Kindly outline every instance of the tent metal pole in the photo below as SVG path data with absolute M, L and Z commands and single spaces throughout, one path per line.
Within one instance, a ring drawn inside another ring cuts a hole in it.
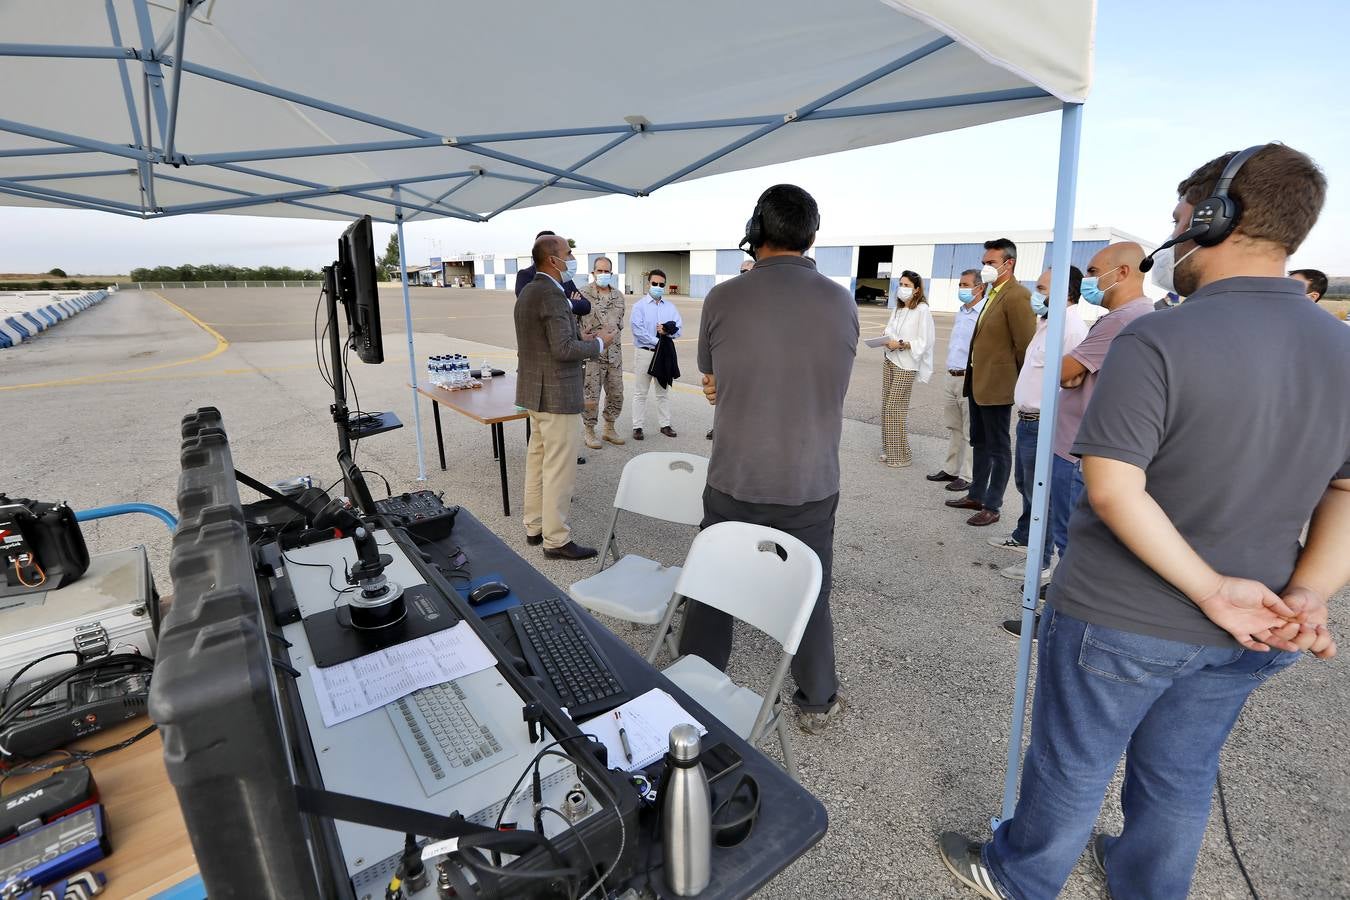
M 172 175 L 161 172 L 156 177 L 160 180 L 200 187 L 224 193 L 248 197 L 254 197 L 258 196 L 255 192 L 210 183 L 177 175 Z M 298 200 L 280 201 L 281 202 L 299 207 L 335 214 L 345 218 L 352 215 L 351 211 Z M 396 224 L 392 218 L 385 218 L 372 215 L 372 220 L 391 225 Z
M 30 148 L 10 150 L 0 150 L 0 158 L 20 158 L 34 156 L 63 155 L 97 152 L 89 149 L 78 147 L 52 147 L 50 148 Z
M 322 189 L 333 193 L 332 187 L 308 180 L 230 163 L 214 163 L 213 167 L 261 178 L 313 189 Z M 411 179 L 404 179 L 398 183 L 404 185 L 411 183 L 467 177 L 474 173 L 468 172 L 446 173 Z M 392 206 L 397 205 L 388 198 L 355 191 L 349 187 L 341 191 L 348 196 Z M 393 219 L 380 219 L 386 224 L 394 224 Z M 350 211 L 342 211 L 344 217 L 351 215 Z M 482 221 L 477 216 L 469 221 Z
M 147 0 L 132 0 L 140 35 L 141 47 L 140 57 L 146 81 L 148 115 L 149 109 L 153 109 L 162 144 L 167 124 L 168 111 L 164 88 L 163 70 L 155 46 L 155 41 Z M 147 125 L 146 144 L 153 148 L 153 141 L 151 133 Z
M 751 134 L 743 136 L 708 155 L 687 165 L 643 190 L 642 194 L 648 194 L 692 173 L 748 144 L 765 136 L 861 88 L 872 84 L 954 43 L 955 39 L 944 35 L 913 51 L 852 81 L 841 87 L 770 122 Z
M 183 160 L 190 165 L 207 165 L 222 162 L 244 162 L 268 160 L 304 158 L 310 157 L 439 147 L 443 145 L 443 139 L 435 137 L 420 137 L 394 140 L 259 149 L 228 152 L 185 155 Z
M 129 211 L 100 205 L 103 201 L 85 202 L 58 198 L 35 192 L 26 186 L 7 187 L 0 181 L 0 194 L 18 197 L 26 199 L 37 199 L 49 203 L 79 209 L 113 213 L 142 220 L 144 217 L 140 211 Z
M 139 216 L 140 212 L 140 206 L 111 200 L 39 186 L 31 183 L 14 182 L 7 179 L 0 179 L 0 186 L 26 191 L 34 195 L 69 201 L 78 204 L 93 205 L 133 212 Z
M 171 162 L 175 159 L 174 149 L 182 76 L 182 63 L 184 51 L 186 25 L 192 8 L 189 0 L 180 0 L 175 26 L 173 74 L 171 84 L 167 124 L 164 139 L 164 155 L 166 160 Z
M 106 153 L 114 156 L 141 161 L 146 159 L 152 153 L 147 149 L 137 149 L 122 145 L 109 143 L 14 121 L 0 118 L 0 130 L 85 150 Z M 23 151 L 27 154 L 37 151 Z
M 322 186 L 301 190 L 254 196 L 245 201 L 212 201 L 187 204 L 166 208 L 166 212 L 176 214 L 199 212 L 208 212 L 213 210 L 265 204 L 271 202 L 338 195 L 351 195 L 355 196 L 357 192 L 396 187 L 399 183 L 396 179 L 339 186 Z M 470 173 L 452 173 L 448 175 L 423 176 L 410 181 L 440 180 L 447 178 L 462 177 Z M 380 202 L 395 206 L 400 205 L 387 198 L 380 198 Z
M 37 175 L 15 176 L 5 179 L 10 182 L 32 182 L 92 178 L 131 175 L 136 174 L 136 169 L 126 168 L 119 169 L 65 173 L 53 173 Z
M 548 174 L 559 178 L 572 180 L 598 188 L 604 191 L 638 197 L 642 192 L 637 189 L 624 187 L 613 183 L 593 178 L 516 156 L 473 144 L 454 143 L 453 148 Z
M 1062 352 L 1073 237 L 1073 224 L 1082 117 L 1082 104 L 1065 103 L 1062 110 L 1053 246 L 1050 262 L 1052 272 L 1049 319 L 1046 340 L 1046 371 L 1042 389 L 1032 501 L 1032 512 L 1021 606 L 1021 630 L 1001 817 L 992 820 L 995 829 L 1012 817 L 1015 810 L 1020 769 L 1036 606 L 1039 593 L 1040 563 L 1048 533 L 1048 502 L 1059 387 L 1058 370 Z
M 832 109 L 820 109 L 800 117 L 797 121 L 816 121 L 828 119 L 862 117 L 910 111 L 957 107 L 1022 100 L 1041 99 L 1052 97 L 1048 92 L 1036 87 L 1023 88 L 956 95 Z
M 0 56 L 29 57 L 100 59 L 136 59 L 139 55 L 135 48 L 122 46 L 61 45 L 51 44 L 0 43 Z M 115 38 L 114 43 L 121 43 Z
M 117 66 L 130 126 L 132 145 L 137 148 L 145 147 L 140 126 L 127 60 L 118 60 Z M 150 162 L 142 158 L 137 163 L 137 169 L 142 210 L 143 214 L 150 209 L 149 196 Z M 121 45 L 122 40 L 115 7 L 113 0 L 106 0 L 105 7 L 110 29 L 110 35 L 114 44 Z
M 400 273 L 406 330 L 410 379 L 418 466 L 418 482 L 427 481 L 423 442 L 419 395 L 416 387 L 418 383 L 417 362 L 414 346 L 413 319 L 411 310 L 406 258 L 406 246 L 404 236 L 404 218 L 400 207 L 395 215 L 399 252 Z M 400 190 L 397 185 L 392 189 L 395 202 L 400 199 Z
M 481 177 L 512 181 L 537 186 L 547 183 L 539 179 L 489 171 L 481 172 Z M 587 185 L 573 184 L 566 184 L 558 182 L 550 186 L 562 189 L 595 193 L 607 193 L 607 191 Z
M 574 163 L 568 170 L 574 172 L 625 142 L 640 132 L 631 127 L 628 132 L 620 135 L 613 140 Z M 490 219 L 503 212 L 516 206 L 548 187 L 553 186 L 559 179 L 552 178 L 535 187 L 488 214 Z

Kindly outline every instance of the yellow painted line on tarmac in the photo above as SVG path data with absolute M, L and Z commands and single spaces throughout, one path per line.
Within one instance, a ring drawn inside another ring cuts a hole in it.
M 127 376 L 208 361 L 224 352 L 230 345 L 228 340 L 212 327 L 182 307 L 174 303 L 156 291 L 144 291 L 156 297 L 213 337 L 216 341 L 216 346 L 209 352 L 187 359 L 136 368 L 44 382 L 0 386 L 0 392 L 102 383 Z

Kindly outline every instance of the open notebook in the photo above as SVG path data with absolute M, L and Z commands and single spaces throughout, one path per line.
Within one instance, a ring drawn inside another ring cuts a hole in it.
M 580 730 L 594 736 L 607 746 L 610 767 L 636 771 L 646 768 L 661 759 L 669 749 L 669 731 L 677 725 L 686 723 L 694 725 L 701 735 L 706 735 L 707 729 L 685 710 L 664 690 L 654 688 L 619 707 L 617 720 L 614 711 L 597 716 L 581 724 Z M 627 762 L 619 732 L 621 720 L 634 758 L 631 763 Z

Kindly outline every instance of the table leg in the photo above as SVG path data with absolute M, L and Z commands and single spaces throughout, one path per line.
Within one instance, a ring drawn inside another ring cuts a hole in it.
M 442 426 L 438 403 L 432 399 L 433 412 L 438 449 L 440 467 L 444 472 L 447 468 L 446 464 L 444 447 L 443 443 Z
M 504 427 L 502 423 L 496 423 L 493 427 L 497 444 L 500 449 L 498 456 L 501 480 L 504 515 L 508 517 L 511 516 L 505 448 L 504 443 Z
M 526 444 L 528 444 L 531 438 L 531 426 L 529 417 L 527 416 L 525 420 L 525 428 Z
M 493 459 L 498 459 L 500 454 L 500 442 L 498 432 L 499 423 L 494 423 L 490 428 L 492 438 L 493 454 Z

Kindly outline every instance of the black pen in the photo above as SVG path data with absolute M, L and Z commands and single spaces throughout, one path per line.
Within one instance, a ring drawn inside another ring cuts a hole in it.
M 613 714 L 618 725 L 618 731 L 622 746 L 628 763 L 631 764 L 633 760 L 632 750 L 627 737 L 626 732 L 622 724 L 620 711 L 616 709 Z

